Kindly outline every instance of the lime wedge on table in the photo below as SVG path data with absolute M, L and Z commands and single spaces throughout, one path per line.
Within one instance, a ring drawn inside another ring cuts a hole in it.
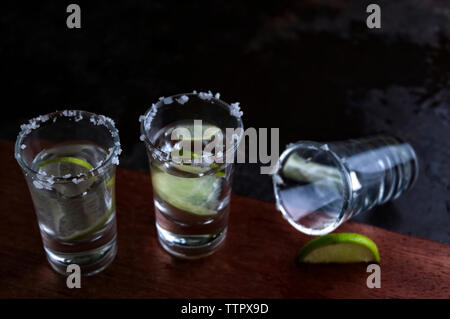
M 198 215 L 215 215 L 217 212 L 216 208 L 218 203 L 218 198 L 221 191 L 221 179 L 214 176 L 206 176 L 194 178 L 179 177 L 163 172 L 158 169 L 152 168 L 152 179 L 154 190 L 161 199 L 179 209 Z
M 299 261 L 305 263 L 346 263 L 369 262 L 380 262 L 380 258 L 377 246 L 371 239 L 362 235 L 354 233 L 337 233 L 323 236 L 312 240 L 305 245 L 301 250 L 298 257 Z
M 82 181 L 77 184 L 71 182 L 59 184 L 54 184 L 54 187 L 60 194 L 70 198 L 58 199 L 51 210 L 57 226 L 58 237 L 62 240 L 68 242 L 79 240 L 92 234 L 100 229 L 108 220 L 114 210 L 115 205 L 114 194 L 114 177 L 112 177 L 105 182 L 105 186 L 99 185 L 98 194 L 91 194 L 80 197 L 96 181 L 95 177 Z M 57 157 L 39 163 L 38 167 L 49 175 L 58 176 L 62 176 L 69 174 L 73 176 L 90 170 L 94 167 L 86 160 L 74 157 Z M 110 193 L 112 202 L 111 206 L 105 213 L 101 206 L 100 201 L 104 200 L 106 190 Z M 96 192 L 93 189 L 89 192 Z

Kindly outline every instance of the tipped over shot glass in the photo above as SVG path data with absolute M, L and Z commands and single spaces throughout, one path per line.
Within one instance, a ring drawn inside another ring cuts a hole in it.
M 370 210 L 377 205 L 383 204 L 398 197 L 413 186 L 417 178 L 419 169 L 417 156 L 411 145 L 395 137 L 383 136 L 364 138 L 337 142 L 323 143 L 308 141 L 301 141 L 291 145 L 283 152 L 279 159 L 277 171 L 273 176 L 274 190 L 278 209 L 282 212 L 285 219 L 296 229 L 308 235 L 324 235 L 333 231 L 344 222 L 356 215 Z
M 79 265 L 82 275 L 93 275 L 106 268 L 113 260 L 116 254 L 115 183 L 115 170 L 121 150 L 118 132 L 112 120 L 104 116 L 77 110 L 66 110 L 36 117 L 22 126 L 15 145 L 15 156 L 25 176 L 35 209 L 45 252 L 48 260 L 53 269 L 62 274 L 67 275 L 67 266 L 71 264 Z
M 141 139 L 145 144 L 149 161 L 153 190 L 156 228 L 159 242 L 164 249 L 173 256 L 188 259 L 200 258 L 214 253 L 224 242 L 227 232 L 234 157 L 243 133 L 243 125 L 239 103 L 228 104 L 219 99 L 219 94 L 213 96 L 211 92 L 187 93 L 159 99 L 158 103 L 154 104 L 141 118 Z M 207 152 L 207 145 L 213 141 L 223 141 L 223 146 Z M 173 135 L 178 131 L 187 135 Z

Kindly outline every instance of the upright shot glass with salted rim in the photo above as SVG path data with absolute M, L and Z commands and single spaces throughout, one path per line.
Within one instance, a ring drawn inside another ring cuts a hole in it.
M 36 117 L 22 126 L 15 145 L 15 156 L 25 176 L 35 208 L 45 252 L 52 268 L 62 274 L 66 274 L 68 264 L 76 264 L 80 267 L 82 275 L 90 275 L 100 272 L 112 262 L 116 254 L 115 183 L 115 170 L 121 150 L 119 136 L 113 120 L 104 116 L 77 110 L 66 110 Z
M 224 242 L 227 232 L 233 164 L 237 148 L 243 135 L 243 125 L 239 103 L 228 104 L 221 100 L 219 94 L 214 95 L 210 92 L 195 92 L 187 94 L 180 94 L 169 97 L 163 97 L 140 118 L 141 126 L 141 140 L 145 142 L 150 165 L 158 239 L 163 248 L 173 256 L 190 259 L 211 255 Z

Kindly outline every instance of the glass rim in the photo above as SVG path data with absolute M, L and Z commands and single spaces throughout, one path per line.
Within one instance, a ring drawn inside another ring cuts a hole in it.
M 105 168 L 115 164 L 112 159 L 119 157 L 121 151 L 119 132 L 115 126 L 115 122 L 109 117 L 86 111 L 72 109 L 70 110 L 57 111 L 38 116 L 29 120 L 27 124 L 21 125 L 21 130 L 16 139 L 14 151 L 15 157 L 21 168 L 41 180 L 45 181 L 51 178 L 55 183 L 60 182 L 74 182 L 72 181 L 75 177 L 78 183 L 99 175 L 105 170 Z M 23 140 L 33 131 L 40 128 L 40 125 L 46 123 L 51 120 L 54 122 L 48 124 L 51 125 L 55 122 L 57 118 L 74 118 L 85 119 L 84 116 L 91 119 L 96 118 L 89 123 L 93 126 L 103 125 L 110 131 L 113 142 L 114 143 L 106 157 L 101 164 L 84 173 L 79 174 L 75 176 L 65 177 L 53 177 L 39 173 L 39 172 L 31 168 L 23 159 L 21 155 L 22 148 L 21 147 Z M 33 123 L 38 126 L 32 128 L 27 126 Z M 98 123 L 94 123 L 96 119 Z
M 151 127 L 151 121 L 148 131 L 145 127 L 146 121 L 150 115 L 154 117 L 159 109 L 164 106 L 174 103 L 182 104 L 175 100 L 184 96 L 195 96 L 200 98 L 199 94 L 211 94 L 210 98 L 203 100 L 206 102 L 223 108 L 231 112 L 233 111 L 232 106 L 218 97 L 212 95 L 211 90 L 207 93 L 194 91 L 189 93 L 181 93 L 166 97 L 161 97 L 158 102 L 153 104 L 149 109 L 147 109 L 143 116 L 143 120 L 140 120 L 140 126 L 141 136 L 145 136 L 142 140 L 150 149 L 160 161 L 172 163 L 177 163 L 171 159 L 169 154 L 160 148 L 155 146 L 151 141 L 149 134 Z M 232 152 L 234 153 L 238 147 L 244 134 L 244 129 L 243 122 L 241 117 L 230 114 L 230 116 L 235 118 L 238 125 L 234 129 L 239 129 L 239 134 L 236 140 L 233 144 L 233 147 L 225 151 L 224 153 Z M 170 103 L 164 103 L 165 98 L 173 101 Z M 227 163 L 225 162 L 220 164 L 222 165 Z M 215 102 L 217 103 L 211 103 L 211 101 Z
M 278 210 L 282 213 L 283 217 L 296 229 L 301 232 L 309 235 L 318 236 L 327 234 L 333 231 L 341 225 L 346 220 L 351 217 L 350 205 L 353 196 L 351 190 L 352 181 L 351 180 L 351 176 L 349 171 L 340 158 L 335 152 L 329 149 L 322 149 L 326 142 L 323 143 L 311 141 L 298 141 L 298 142 L 290 144 L 287 147 L 282 153 L 279 158 L 276 172 L 272 175 L 272 179 L 276 205 Z M 324 228 L 319 230 L 312 229 L 304 226 L 294 221 L 282 203 L 277 186 L 277 181 L 279 177 L 279 173 L 283 166 L 281 165 L 288 157 L 294 151 L 301 148 L 304 148 L 317 151 L 323 151 L 328 153 L 336 163 L 341 173 L 345 186 L 343 192 L 343 205 L 339 212 L 338 217 L 335 222 Z

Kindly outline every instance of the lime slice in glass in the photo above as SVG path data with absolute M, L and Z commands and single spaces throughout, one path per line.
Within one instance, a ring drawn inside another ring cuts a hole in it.
M 181 165 L 179 165 L 175 166 L 176 169 L 181 171 L 193 174 L 201 174 L 211 170 L 211 168 L 197 165 L 183 164 Z
M 186 129 L 190 132 L 190 138 L 186 140 L 184 136 L 180 136 L 181 141 L 179 142 L 180 150 L 177 155 L 186 162 L 183 164 L 175 166 L 175 168 L 181 171 L 190 173 L 195 174 L 202 174 L 212 169 L 211 167 L 205 166 L 186 163 L 195 159 L 199 159 L 203 156 L 192 151 L 186 151 L 181 147 L 185 143 L 191 144 L 193 142 L 205 141 L 209 141 L 217 134 L 221 132 L 220 128 L 214 125 L 206 124 L 202 124 L 202 131 L 200 137 L 194 135 L 194 124 L 185 124 L 175 127 Z
M 362 235 L 354 233 L 338 233 L 334 234 L 329 234 L 312 240 L 305 245 L 301 250 L 298 257 L 298 261 L 305 263 L 347 263 L 370 262 L 380 262 L 380 258 L 377 246 L 371 239 Z
M 84 209 L 73 211 L 73 205 L 70 205 L 70 208 L 64 211 L 64 215 L 60 218 L 58 226 L 58 236 L 62 241 L 71 242 L 81 240 L 93 234 L 102 228 L 106 223 L 115 209 L 115 178 L 111 176 L 104 184 L 96 186 L 100 189 L 95 190 L 96 194 L 88 194 L 82 198 L 79 199 L 81 204 Z M 110 207 L 106 210 L 103 201 L 105 200 L 104 196 L 110 196 Z M 98 206 L 98 210 L 94 208 Z
M 75 178 L 77 176 L 89 172 L 93 167 L 89 162 L 83 159 L 75 157 L 57 157 L 41 162 L 37 165 L 40 173 L 44 173 L 48 176 Z M 63 196 L 70 197 L 78 196 L 88 190 L 91 185 L 96 181 L 96 177 L 91 177 L 76 183 L 72 182 L 54 184 L 53 188 Z
M 197 175 L 200 174 L 204 173 L 210 170 L 211 168 L 200 165 L 196 165 L 188 162 L 189 163 L 182 163 L 178 165 L 174 165 L 173 168 L 177 169 L 177 170 Z M 201 156 L 192 152 L 185 152 L 180 155 L 181 157 L 182 155 L 182 159 L 187 160 L 192 160 L 196 158 L 201 158 Z
M 295 153 L 289 156 L 282 169 L 282 174 L 286 177 L 298 182 L 313 182 L 325 180 L 329 181 L 335 181 L 340 182 L 341 178 L 340 172 L 336 168 L 329 166 L 316 163 L 308 161 L 302 158 L 297 154 Z
M 80 230 L 79 226 L 85 223 L 85 219 L 83 219 L 83 215 L 79 214 L 75 214 L 71 215 L 67 214 L 62 217 L 59 222 L 59 237 L 62 241 L 69 242 L 77 241 L 87 237 L 93 234 L 102 228 L 109 219 L 115 207 L 114 199 L 113 199 L 111 208 L 107 211 L 105 215 L 94 222 L 92 226 Z
M 58 238 L 65 242 L 72 242 L 84 239 L 102 228 L 109 219 L 115 208 L 115 179 L 113 175 L 103 183 L 91 187 L 96 180 L 95 176 L 77 183 L 70 182 L 53 184 L 53 188 L 65 197 L 54 201 L 46 200 L 54 206 L 50 211 L 52 211 Z M 41 172 L 45 171 L 47 175 L 51 175 L 60 177 L 69 176 L 75 176 L 90 170 L 94 167 L 86 160 L 74 157 L 57 157 L 42 162 L 38 164 Z M 105 202 L 110 202 L 108 209 Z
M 92 169 L 93 167 L 90 163 L 85 160 L 79 158 L 73 157 L 55 157 L 57 158 L 52 158 L 48 160 L 39 163 L 37 167 L 48 167 L 50 163 L 51 164 L 58 163 L 67 163 L 74 164 L 80 167 L 82 167 L 88 170 L 88 171 Z M 61 174 L 61 171 L 57 173 Z
M 220 128 L 214 125 L 206 124 L 202 124 L 201 127 L 202 128 L 201 135 L 197 136 L 194 133 L 194 124 L 184 124 L 176 127 L 175 129 L 177 128 L 181 128 L 189 130 L 190 136 L 189 140 L 192 141 L 208 141 L 212 139 L 217 133 L 221 132 Z M 183 136 L 180 137 L 183 138 Z
M 181 210 L 198 215 L 213 215 L 217 214 L 218 199 L 221 191 L 221 179 L 214 176 L 205 176 L 193 178 L 189 178 L 176 176 L 164 172 L 157 168 L 152 168 L 152 181 L 154 189 L 158 196 L 164 201 Z

